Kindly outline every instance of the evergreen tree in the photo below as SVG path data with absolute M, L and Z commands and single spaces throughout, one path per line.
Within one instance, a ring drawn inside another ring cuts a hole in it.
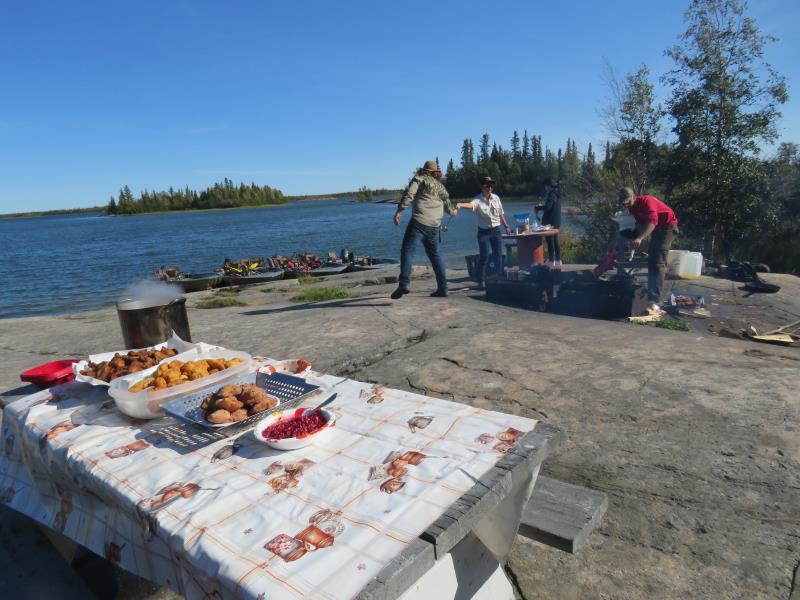
M 481 138 L 479 150 L 479 156 L 478 161 L 481 166 L 487 166 L 490 158 L 489 153 L 489 134 L 484 133 Z
M 522 149 L 522 158 L 523 162 L 527 162 L 530 158 L 530 141 L 527 130 L 524 130 Z
M 462 145 L 461 166 L 465 169 L 469 169 L 474 166 L 474 154 L 472 142 L 471 138 L 466 138 Z
M 521 152 L 520 139 L 517 131 L 515 130 L 511 139 L 511 150 L 513 161 L 517 163 L 521 162 L 522 155 Z

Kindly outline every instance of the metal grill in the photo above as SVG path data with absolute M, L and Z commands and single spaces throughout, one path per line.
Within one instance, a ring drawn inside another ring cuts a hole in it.
M 265 417 L 275 412 L 297 407 L 303 400 L 319 389 L 318 385 L 309 384 L 302 378 L 280 373 L 269 375 L 259 373 L 257 376 L 251 375 L 236 382 L 236 384 L 253 383 L 253 380 L 269 394 L 281 401 L 278 405 L 234 423 L 217 425 L 206 422 L 201 404 L 210 392 L 199 393 L 174 400 L 162 406 L 166 413 L 182 423 L 153 428 L 152 434 L 178 447 L 175 449 L 193 450 L 210 444 L 216 441 L 240 434 Z

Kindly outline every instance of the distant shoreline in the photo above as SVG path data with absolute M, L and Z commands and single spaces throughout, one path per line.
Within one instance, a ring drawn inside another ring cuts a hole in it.
M 273 204 L 210 208 L 183 210 L 151 211 L 128 214 L 112 215 L 121 217 L 151 214 L 164 214 L 185 213 L 234 210 L 252 208 L 267 208 L 279 206 L 284 206 L 289 203 L 298 202 L 344 200 L 355 197 L 355 193 L 344 193 L 309 196 L 286 196 L 286 203 Z M 32 218 L 80 214 L 97 214 L 110 216 L 106 206 L 95 206 L 97 207 L 66 209 L 57 209 L 46 211 L 35 211 L 19 213 L 0 214 L 0 219 Z
M 131 214 L 109 215 L 105 206 L 99 207 L 68 209 L 57 209 L 49 211 L 34 211 L 26 213 L 18 213 L 0 214 L 0 220 L 7 219 L 32 218 L 82 214 L 95 214 L 107 216 L 122 217 L 142 215 L 188 213 L 238 210 L 252 208 L 270 208 L 282 206 L 296 202 L 343 200 L 353 196 L 347 193 L 340 195 L 298 196 L 286 197 L 287 203 L 248 206 L 226 207 L 198 209 L 142 212 Z M 580 208 L 572 206 L 562 206 L 562 212 L 568 214 L 581 214 Z M 377 204 L 399 204 L 399 196 L 373 202 Z M 530 197 L 524 196 L 508 196 L 503 199 L 511 203 L 519 199 L 524 202 L 530 201 Z M 472 198 L 454 199 L 452 201 L 468 201 Z

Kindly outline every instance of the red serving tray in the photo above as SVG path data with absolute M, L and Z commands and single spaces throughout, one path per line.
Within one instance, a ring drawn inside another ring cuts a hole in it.
M 80 362 L 76 359 L 64 359 L 43 364 L 27 370 L 20 374 L 20 380 L 37 385 L 40 389 L 44 389 L 71 381 L 75 378 L 72 369 L 73 363 Z

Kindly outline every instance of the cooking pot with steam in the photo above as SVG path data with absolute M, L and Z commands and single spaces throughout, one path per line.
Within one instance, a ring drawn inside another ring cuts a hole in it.
M 143 348 L 155 345 L 165 341 L 171 337 L 173 331 L 183 340 L 191 342 L 191 337 L 186 308 L 186 299 L 182 297 L 176 297 L 172 299 L 122 299 L 117 302 L 116 306 L 124 340 L 125 347 L 129 349 Z

